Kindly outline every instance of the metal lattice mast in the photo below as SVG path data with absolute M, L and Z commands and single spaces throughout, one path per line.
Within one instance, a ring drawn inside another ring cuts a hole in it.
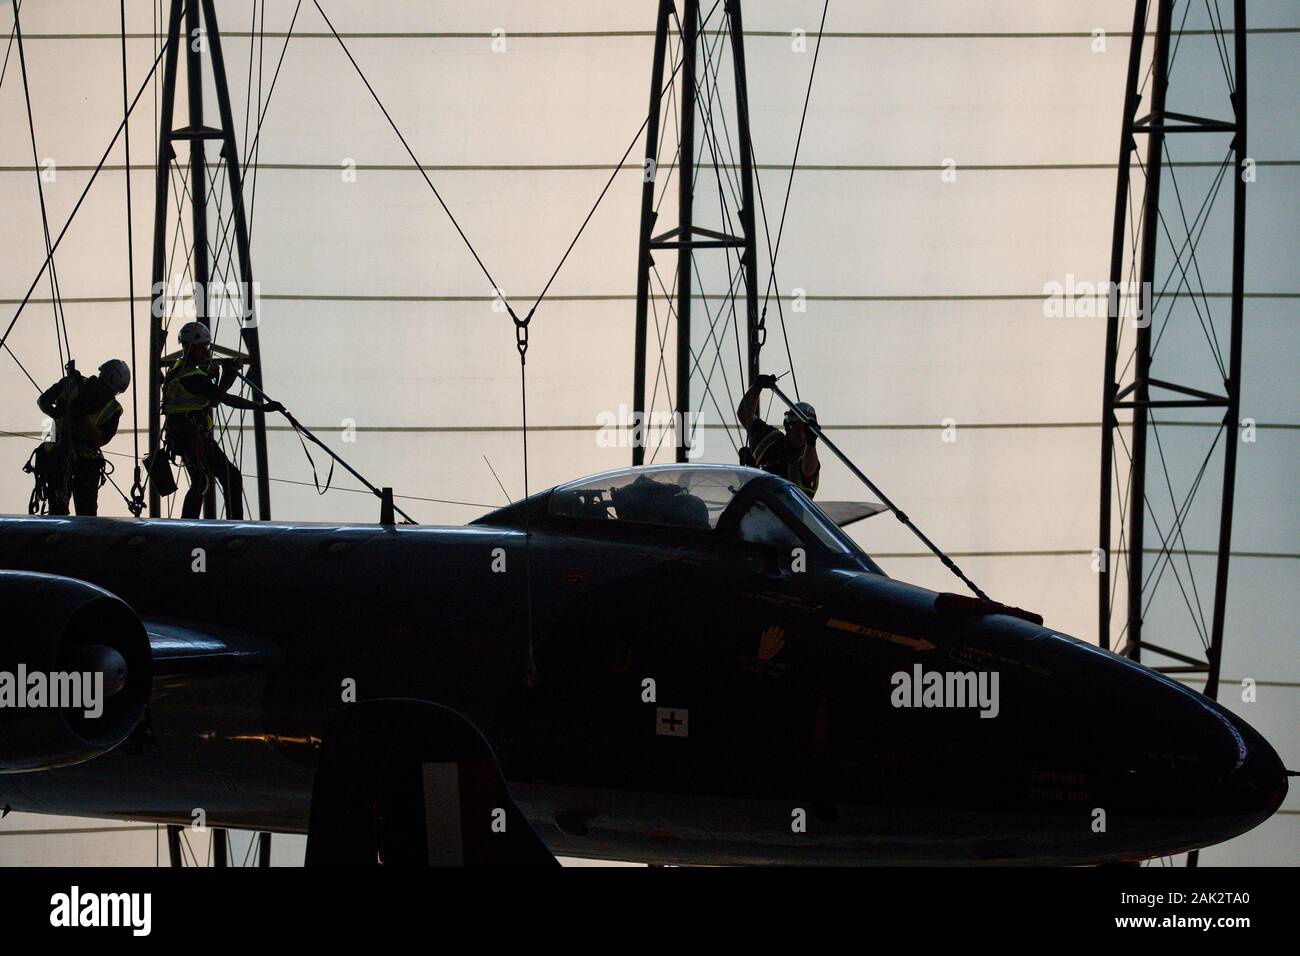
M 679 424 L 691 421 L 691 373 L 695 362 L 691 347 L 692 300 L 695 292 L 694 250 L 709 249 L 736 250 L 744 286 L 747 356 L 745 372 L 750 382 L 758 374 L 760 346 L 752 144 L 750 132 L 740 0 L 724 0 L 733 67 L 740 205 L 736 212 L 739 235 L 704 228 L 695 224 L 696 142 L 700 109 L 700 5 L 698 0 L 683 0 L 681 18 L 677 18 L 675 0 L 660 0 L 657 17 L 647 131 L 638 254 L 633 407 L 634 434 L 632 463 L 644 464 L 644 417 L 646 413 L 647 343 L 655 250 L 676 250 L 676 290 L 674 298 L 676 325 L 675 384 L 674 410 Z M 655 188 L 658 177 L 659 135 L 665 86 L 665 59 L 674 20 L 680 25 L 681 54 L 679 91 L 678 226 L 656 236 Z M 713 109 L 704 118 L 704 142 L 712 147 L 718 140 Z M 689 428 L 681 427 L 677 436 L 676 459 L 687 461 Z M 706 58 L 703 80 L 707 85 L 710 75 Z
M 207 142 L 219 143 L 220 166 L 225 172 L 230 194 L 230 224 L 238 267 L 240 333 L 247 378 L 260 389 L 262 376 L 247 220 L 244 206 L 242 174 L 220 35 L 213 0 L 172 0 L 168 25 L 168 43 L 163 72 L 153 245 L 152 287 L 154 297 L 149 350 L 149 450 L 158 449 L 161 437 L 161 392 L 168 317 L 164 300 L 168 289 L 169 250 L 167 241 L 169 194 L 178 141 L 189 144 L 188 186 L 191 210 L 192 246 L 187 263 L 196 287 L 195 306 L 200 320 L 209 323 L 212 318 L 212 257 L 209 243 Z M 258 515 L 263 521 L 271 518 L 265 415 L 260 411 L 252 412 L 257 477 Z M 178 54 L 182 41 L 185 49 L 189 119 L 185 127 L 174 127 Z M 220 126 L 207 126 L 204 121 L 203 51 L 208 51 Z M 156 487 L 150 486 L 150 516 L 160 517 L 160 500 Z M 211 517 L 215 512 L 214 489 L 210 489 L 204 515 Z M 183 18 L 186 37 L 180 36 Z M 225 244 L 218 241 L 218 255 Z
M 1217 697 L 1223 646 L 1240 408 L 1245 233 L 1246 145 L 1246 24 L 1244 0 L 1233 0 L 1233 22 L 1229 32 L 1211 12 L 1209 31 L 1224 71 L 1230 120 L 1196 116 L 1168 108 L 1172 64 L 1185 35 L 1186 11 L 1175 32 L 1176 0 L 1136 0 L 1120 148 L 1111 262 L 1104 379 L 1100 486 L 1099 643 L 1137 660 L 1146 651 L 1175 663 L 1155 668 L 1170 673 L 1205 673 L 1207 696 Z M 1212 611 L 1208 626 L 1199 626 L 1205 658 L 1153 642 L 1147 628 L 1152 596 L 1170 566 L 1194 619 L 1202 604 L 1182 530 L 1218 440 L 1225 440 Z M 1227 364 L 1223 364 L 1210 301 L 1196 255 L 1225 175 L 1232 177 L 1231 250 Z M 1203 410 L 1220 421 L 1217 436 L 1197 474 L 1172 473 L 1160 439 L 1157 417 L 1175 410 Z M 1188 381 L 1188 370 L 1164 372 L 1156 350 L 1168 326 L 1189 317 L 1179 303 L 1191 303 L 1219 367 L 1219 382 Z M 1169 144 L 1175 140 L 1213 142 L 1207 136 L 1229 141 L 1212 189 L 1189 224 L 1175 164 L 1169 161 Z M 1138 280 L 1139 321 L 1126 358 L 1124 299 L 1126 253 L 1137 261 L 1128 278 Z M 1153 511 L 1147 483 L 1168 488 L 1175 516 L 1162 527 Z M 1144 49 L 1152 6 L 1157 20 L 1150 52 L 1150 110 L 1142 117 Z M 1123 614 L 1116 608 L 1119 557 L 1125 558 Z M 1118 449 L 1132 460 L 1127 484 L 1118 476 Z M 1189 489 L 1181 505 L 1175 500 L 1175 475 Z M 1160 546 L 1150 569 L 1144 559 L 1157 538 Z M 1175 563 L 1175 551 L 1185 558 L 1186 586 Z M 1133 183 L 1132 168 L 1135 157 L 1146 182 Z M 1204 63 L 1192 63 L 1183 69 L 1214 68 Z M 1111 535 L 1119 525 L 1119 545 Z M 1131 382 L 1121 381 L 1132 368 Z M 1166 176 L 1172 189 L 1161 188 Z

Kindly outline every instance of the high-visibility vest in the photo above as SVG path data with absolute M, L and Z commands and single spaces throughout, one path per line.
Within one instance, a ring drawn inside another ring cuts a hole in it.
M 209 401 L 206 397 L 190 391 L 186 382 L 196 376 L 207 378 L 207 374 L 204 370 L 193 365 L 186 365 L 183 360 L 177 360 L 166 373 L 163 386 L 163 412 L 165 416 L 186 415 L 192 413 L 209 411 Z M 210 429 L 212 425 L 211 413 L 204 416 L 205 426 Z
M 85 447 L 76 442 L 70 420 L 72 408 L 85 381 L 84 377 L 78 373 L 74 372 L 65 377 L 65 384 L 56 404 L 64 413 L 55 420 L 55 436 L 58 441 L 70 443 L 80 457 L 91 458 L 98 457 L 99 447 Z M 97 428 L 101 428 L 124 411 L 116 398 L 110 398 L 104 405 L 94 412 L 85 417 Z
M 99 410 L 90 416 L 90 420 L 98 427 L 102 427 L 114 418 L 122 414 L 123 409 L 119 402 L 115 399 L 110 399 Z
M 819 485 L 819 472 L 810 478 L 805 477 L 803 473 L 803 454 L 791 458 L 783 472 L 766 467 L 765 460 L 784 442 L 785 436 L 781 431 L 773 429 L 758 442 L 753 451 L 755 467 L 777 474 L 794 484 L 810 497 L 814 497 Z

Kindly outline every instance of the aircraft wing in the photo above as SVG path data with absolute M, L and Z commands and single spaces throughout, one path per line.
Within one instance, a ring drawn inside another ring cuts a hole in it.
M 887 510 L 885 505 L 875 502 L 833 501 L 819 502 L 816 506 L 839 527 L 843 527 Z
M 206 625 L 199 629 L 188 624 L 146 619 L 143 623 L 147 634 L 152 655 L 155 693 L 177 688 L 196 679 L 224 676 L 249 669 L 274 665 L 280 658 L 280 648 L 261 642 L 240 630 Z

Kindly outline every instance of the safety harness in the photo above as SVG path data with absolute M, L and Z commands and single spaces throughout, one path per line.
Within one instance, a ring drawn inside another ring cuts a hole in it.
M 99 448 L 79 444 L 74 437 L 73 407 L 87 379 L 73 368 L 63 379 L 63 386 L 54 403 L 54 440 L 45 441 L 38 445 L 22 468 L 24 472 L 33 475 L 34 486 L 29 501 L 29 515 L 47 514 L 51 499 L 70 499 L 79 461 L 98 464 L 98 488 L 102 488 L 112 470 Z M 122 407 L 114 397 L 85 417 L 98 429 L 122 414 Z
M 785 434 L 777 429 L 773 428 L 763 436 L 752 450 L 752 466 L 772 472 L 767 466 L 776 458 L 785 440 Z M 775 472 L 797 486 L 810 497 L 814 496 L 819 485 L 820 474 L 816 474 L 810 479 L 803 475 L 803 454 L 790 458 L 782 472 Z M 742 464 L 746 463 L 742 457 Z
M 71 493 L 72 473 L 70 457 L 66 456 L 55 442 L 45 441 L 36 447 L 23 467 L 25 473 L 33 475 L 34 485 L 29 501 L 28 515 L 45 515 L 51 498 Z

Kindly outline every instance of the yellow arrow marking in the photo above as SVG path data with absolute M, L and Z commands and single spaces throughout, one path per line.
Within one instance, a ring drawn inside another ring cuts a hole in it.
M 926 651 L 935 649 L 936 645 L 925 639 L 919 639 L 897 634 L 863 625 L 836 619 L 828 619 L 828 626 L 841 630 L 869 637 L 885 640 L 903 645 L 919 651 Z

